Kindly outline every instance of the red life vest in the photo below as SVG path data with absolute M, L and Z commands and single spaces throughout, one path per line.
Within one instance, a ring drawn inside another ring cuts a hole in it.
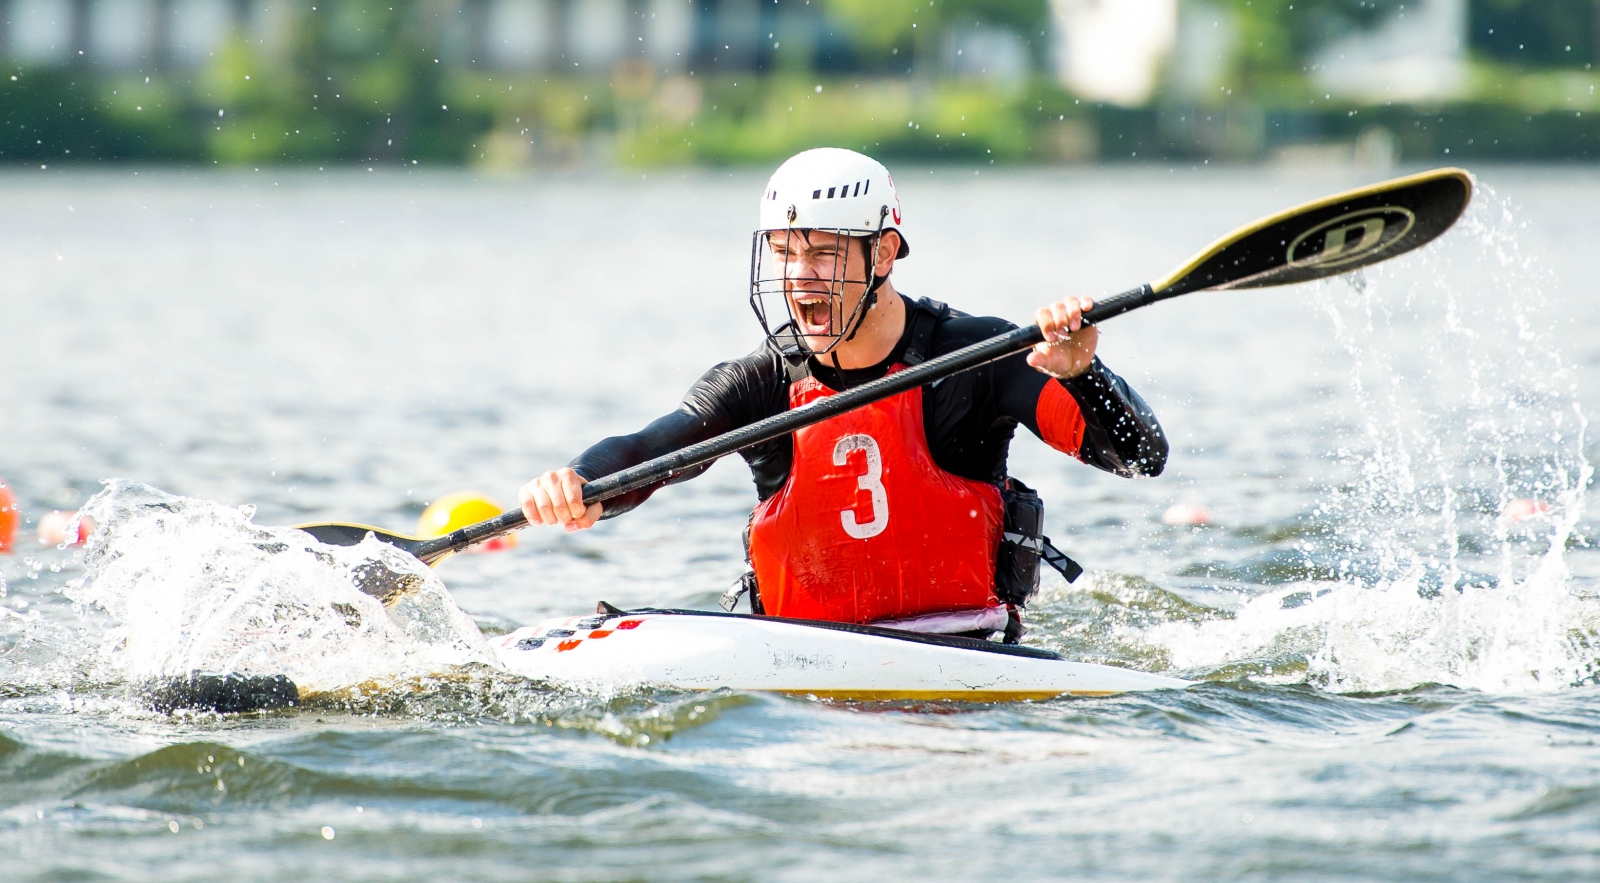
M 783 489 L 757 506 L 751 520 L 748 549 L 764 611 L 767 615 L 860 623 L 1000 605 L 994 594 L 995 557 L 1002 530 L 1003 507 L 999 488 L 943 471 L 933 460 L 923 422 L 923 390 L 919 387 L 795 432 L 792 467 Z M 790 383 L 790 408 L 799 408 L 833 392 L 808 374 Z

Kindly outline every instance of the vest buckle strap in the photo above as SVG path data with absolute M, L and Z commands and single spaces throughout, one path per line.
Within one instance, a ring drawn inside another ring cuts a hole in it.
M 1083 574 L 1084 568 L 1053 545 L 1048 537 L 1041 537 L 1041 557 L 1043 561 L 1058 571 L 1068 583 L 1073 583 Z
M 1004 541 L 1031 551 L 1036 554 L 1043 554 L 1045 538 L 1029 536 L 1019 533 L 1007 531 L 1003 535 Z
M 1006 623 L 1002 635 L 1002 643 L 1010 645 L 1018 644 L 1026 632 L 1026 628 L 1022 621 L 1020 611 L 1015 605 L 1007 605 L 1006 609 L 1007 613 Z
M 749 594 L 752 613 L 761 614 L 759 599 L 756 587 L 756 577 L 754 571 L 747 571 L 727 588 L 719 599 L 719 605 L 725 612 L 732 613 L 743 595 Z

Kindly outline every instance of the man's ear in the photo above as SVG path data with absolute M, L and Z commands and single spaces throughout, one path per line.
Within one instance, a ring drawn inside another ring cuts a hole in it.
M 901 245 L 900 235 L 895 229 L 884 230 L 878 239 L 875 264 L 875 276 L 887 276 L 891 270 Z

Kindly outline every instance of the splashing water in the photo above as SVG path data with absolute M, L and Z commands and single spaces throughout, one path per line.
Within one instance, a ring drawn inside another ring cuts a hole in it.
M 1507 202 L 1484 190 L 1453 235 L 1469 247 L 1419 253 L 1420 268 L 1380 268 L 1372 274 L 1320 285 L 1316 303 L 1331 321 L 1334 338 L 1351 359 L 1350 383 L 1360 414 L 1335 456 L 1354 478 L 1327 488 L 1313 517 L 1324 529 L 1298 546 L 1310 569 L 1334 574 L 1332 581 L 1300 583 L 1253 597 L 1229 618 L 1164 623 L 1140 636 L 1178 668 L 1224 675 L 1244 660 L 1260 663 L 1254 673 L 1279 672 L 1278 680 L 1301 679 L 1336 691 L 1387 691 L 1434 682 L 1494 692 L 1547 691 L 1590 681 L 1596 672 L 1595 636 L 1600 633 L 1600 599 L 1573 584 L 1563 556 L 1582 511 L 1591 469 L 1583 454 L 1585 426 L 1572 374 L 1548 339 L 1545 287 L 1553 281 L 1516 248 L 1517 225 Z
M 68 588 L 80 618 L 105 621 L 106 631 L 89 664 L 95 681 L 138 683 L 194 671 L 289 676 L 304 690 L 330 690 L 374 679 L 391 680 L 476 663 L 497 666 L 475 623 L 456 606 L 440 581 L 422 563 L 372 538 L 348 548 L 324 546 L 298 530 L 252 524 L 253 506 L 235 508 L 202 500 L 174 496 L 130 480 L 113 480 L 82 511 L 98 525 L 85 554 L 86 574 Z M 413 590 L 389 609 L 357 588 L 357 581 L 376 567 L 385 568 Z

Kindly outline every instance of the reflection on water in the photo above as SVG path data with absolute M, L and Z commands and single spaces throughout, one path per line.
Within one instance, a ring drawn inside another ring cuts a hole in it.
M 490 633 L 595 604 L 708 606 L 742 567 L 739 535 L 754 493 L 737 461 L 660 494 L 644 509 L 579 536 L 529 531 L 515 553 L 454 558 L 427 573 L 419 609 L 386 614 L 348 580 L 372 548 L 321 560 L 267 525 L 354 518 L 405 530 L 437 495 L 475 487 L 510 501 L 526 477 L 665 410 L 713 359 L 744 353 L 759 339 L 743 293 L 755 173 L 554 180 L 273 176 L 7 176 L 1 287 L 8 341 L 0 350 L 0 469 L 31 516 L 79 505 L 118 475 L 184 498 L 123 482 L 95 503 L 104 532 L 89 552 L 33 547 L 0 564 L 0 871 L 17 874 L 277 878 L 300 866 L 339 876 L 633 879 L 971 877 L 976 856 L 1005 856 L 1007 873 L 1033 877 L 1312 877 L 1330 879 L 1572 879 L 1596 870 L 1588 817 L 1600 792 L 1591 686 L 1600 618 L 1584 416 L 1593 406 L 1596 307 L 1576 290 L 1600 178 L 1587 173 L 1494 171 L 1460 228 L 1429 250 L 1348 280 L 1277 291 L 1193 295 L 1109 323 L 1101 352 L 1153 402 L 1175 444 L 1167 476 L 1137 483 L 1097 474 L 1024 437 L 1013 446 L 1013 470 L 1044 493 L 1052 535 L 1093 571 L 1076 585 L 1046 584 L 1028 639 L 1080 659 L 1188 674 L 1210 682 L 1182 693 L 971 708 L 820 703 L 742 694 L 575 696 L 496 673 L 463 610 Z M 1117 291 L 1159 274 L 1232 225 L 1357 181 L 1159 170 L 1063 174 L 901 171 L 914 255 L 896 273 L 901 290 L 1015 319 L 1056 293 Z M 239 719 L 150 712 L 129 684 L 198 665 L 288 670 L 314 691 L 302 709 Z M 1171 503 L 1201 503 L 1217 515 L 1209 527 L 1165 526 L 1158 516 Z M 107 836 L 122 844 L 114 863 L 92 845 Z

